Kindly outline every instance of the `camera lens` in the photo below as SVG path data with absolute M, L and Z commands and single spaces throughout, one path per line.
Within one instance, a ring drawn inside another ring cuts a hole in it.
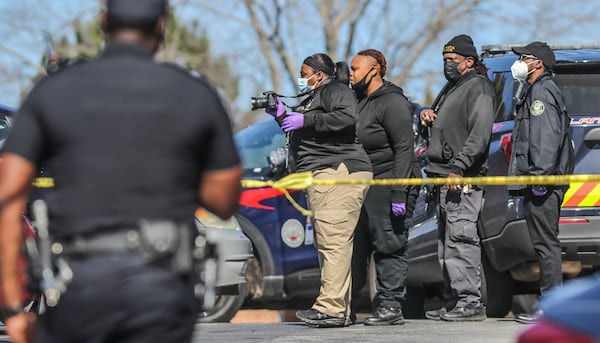
M 252 106 L 252 110 L 254 110 L 262 108 L 267 108 L 269 104 L 268 99 L 265 97 L 252 97 L 250 102 Z

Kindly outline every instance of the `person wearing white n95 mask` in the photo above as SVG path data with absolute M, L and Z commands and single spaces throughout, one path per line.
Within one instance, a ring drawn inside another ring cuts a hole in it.
M 539 61 L 535 56 L 521 55 L 519 59 L 515 61 L 511 67 L 511 71 L 513 78 L 520 81 L 525 82 L 529 75 L 535 71 L 535 69 L 529 70 L 530 66 L 534 64 Z M 529 62 L 524 61 L 525 58 L 534 59 L 533 61 Z
M 520 57 L 511 68 L 514 77 L 526 86 L 516 105 L 515 125 L 512 134 L 512 149 L 508 175 L 513 176 L 556 175 L 572 174 L 574 163 L 574 153 L 571 141 L 569 125 L 570 121 L 560 89 L 553 80 L 551 73 L 555 65 L 555 56 L 550 47 L 542 42 L 534 42 L 524 47 L 516 47 L 511 50 Z M 560 206 L 568 186 L 559 185 L 519 186 L 510 184 L 507 188 L 511 195 L 519 195 L 524 197 L 524 211 L 529 234 L 540 264 L 540 292 L 542 296 L 552 288 L 560 286 L 562 282 L 562 255 L 560 242 L 558 238 Z M 542 313 L 537 311 L 533 313 L 515 314 L 515 321 L 522 323 L 532 323 L 540 319 Z

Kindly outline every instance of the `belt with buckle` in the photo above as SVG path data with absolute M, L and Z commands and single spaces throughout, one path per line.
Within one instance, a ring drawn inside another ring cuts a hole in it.
M 140 252 L 140 240 L 138 228 L 131 228 L 129 229 L 122 229 L 118 231 L 98 233 L 85 236 L 74 236 L 66 240 L 58 241 L 54 242 L 51 249 L 54 254 L 77 255 L 94 254 L 113 253 Z

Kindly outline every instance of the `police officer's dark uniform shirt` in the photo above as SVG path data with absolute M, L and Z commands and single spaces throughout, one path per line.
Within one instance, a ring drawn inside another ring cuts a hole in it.
M 353 91 L 346 85 L 326 79 L 323 85 L 312 92 L 310 96 L 301 103 L 298 110 L 304 113 L 305 120 L 303 128 L 291 132 L 290 137 L 291 151 L 296 162 L 296 171 L 311 171 L 329 168 L 336 169 L 343 162 L 351 173 L 362 171 L 372 171 L 369 159 L 362 146 L 357 140 L 355 128 L 357 119 L 357 112 L 356 101 Z
M 518 176 L 525 175 L 563 175 L 572 173 L 574 166 L 574 155 L 570 132 L 570 121 L 561 92 L 549 73 L 543 73 L 525 91 L 517 107 L 517 113 L 512 135 L 512 142 L 511 161 L 509 166 L 508 175 Z M 509 185 L 508 189 L 515 194 L 528 186 L 525 185 Z
M 412 112 L 411 106 L 401 88 L 385 80 L 383 85 L 368 96 L 363 97 L 358 104 L 358 137 L 369 157 L 372 165 L 375 179 L 392 178 L 407 178 L 416 177 L 420 175 L 418 164 L 414 152 L 414 138 Z M 407 202 L 407 186 L 392 186 L 392 202 Z
M 235 166 L 239 162 L 232 136 L 231 125 L 226 112 L 215 91 L 205 82 L 171 66 L 154 62 L 151 51 L 140 45 L 112 43 L 98 59 L 73 66 L 41 81 L 34 89 L 19 110 L 14 128 L 4 146 L 3 151 L 20 155 L 38 166 L 45 164 L 50 168 L 56 184 L 48 199 L 52 233 L 56 236 L 65 236 L 131 225 L 141 218 L 163 218 L 190 222 L 197 207 L 200 175 L 205 171 L 224 169 Z
M 430 135 L 427 155 L 428 159 L 425 169 L 428 175 L 445 177 L 451 172 L 459 175 L 470 176 L 478 176 L 487 174 L 487 163 L 489 152 L 489 147 L 494 116 L 493 105 L 494 94 L 491 84 L 487 79 L 473 71 L 463 75 L 448 91 L 437 112 L 437 119 L 430 129 Z

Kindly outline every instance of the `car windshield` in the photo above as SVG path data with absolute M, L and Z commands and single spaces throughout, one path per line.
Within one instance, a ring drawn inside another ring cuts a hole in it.
M 600 108 L 598 105 L 598 99 L 600 99 L 600 68 L 593 68 L 595 69 L 586 68 L 587 70 L 581 72 L 577 71 L 565 73 L 556 73 L 555 79 L 561 90 L 565 101 L 566 106 L 570 115 L 589 115 L 591 114 L 600 115 Z
M 269 157 L 271 153 L 279 148 L 284 147 L 285 141 L 285 137 L 281 129 L 274 120 L 266 120 L 254 124 L 240 131 L 235 135 L 235 139 L 238 150 L 246 176 L 265 176 L 271 169 L 270 161 Z

